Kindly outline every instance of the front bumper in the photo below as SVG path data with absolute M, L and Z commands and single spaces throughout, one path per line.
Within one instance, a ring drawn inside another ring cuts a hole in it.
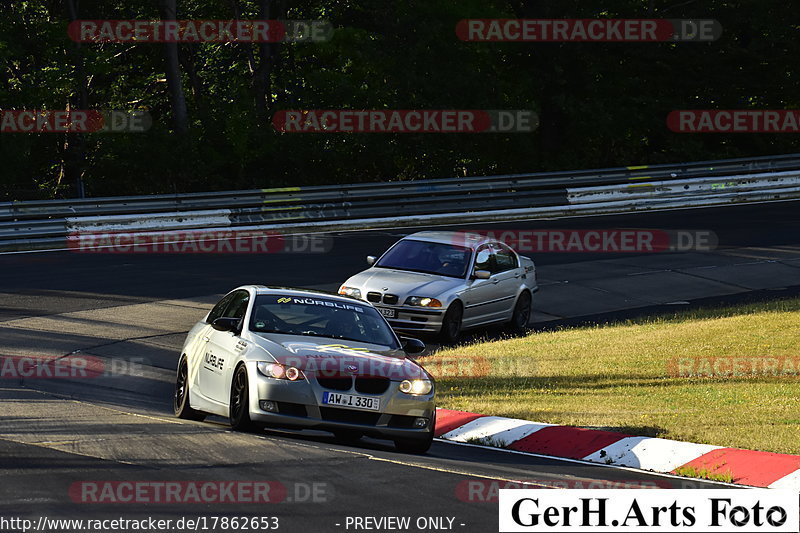
M 437 334 L 441 331 L 442 323 L 445 312 L 445 308 L 427 308 L 404 306 L 397 306 L 379 305 L 373 304 L 379 311 L 382 309 L 391 309 L 395 311 L 395 317 L 386 317 L 386 319 L 394 330 L 412 333 Z
M 255 371 L 255 377 L 251 371 L 251 384 L 250 409 L 251 420 L 273 426 L 300 429 L 313 429 L 329 431 L 344 430 L 356 430 L 369 436 L 388 439 L 429 439 L 434 426 L 435 406 L 433 393 L 421 396 L 406 395 L 397 390 L 398 382 L 391 381 L 388 388 L 383 394 L 367 394 L 352 390 L 333 390 L 322 387 L 313 376 L 307 376 L 304 380 L 294 382 L 263 377 Z M 350 409 L 320 404 L 324 391 L 373 397 L 380 399 L 381 411 Z M 277 408 L 276 412 L 262 410 L 260 404 L 263 399 L 274 402 Z M 428 425 L 422 428 L 412 427 L 416 418 L 428 418 Z

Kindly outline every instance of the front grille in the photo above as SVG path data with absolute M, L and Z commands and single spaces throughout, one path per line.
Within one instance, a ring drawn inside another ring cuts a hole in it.
M 343 391 L 351 390 L 352 384 L 352 377 L 327 377 L 317 376 L 316 378 L 318 383 L 323 387 L 329 389 Z
M 384 295 L 383 299 L 383 303 L 391 305 L 397 304 L 398 300 L 398 296 L 394 294 L 388 294 L 388 293 Z
M 278 406 L 278 410 L 279 414 L 302 417 L 307 417 L 307 411 L 305 405 L 293 403 L 285 402 L 276 402 Z
M 390 379 L 385 377 L 373 376 L 360 376 L 355 379 L 355 390 L 361 393 L 372 394 L 382 394 L 387 390 L 390 384 Z
M 352 410 L 326 407 L 320 407 L 320 413 L 323 420 L 335 422 L 340 422 L 372 426 L 376 425 L 380 417 L 380 413 L 376 413 Z
M 402 429 L 409 429 L 413 428 L 415 417 L 402 415 L 392 415 L 388 424 L 390 427 Z
M 367 300 L 370 302 L 376 303 L 381 301 L 381 293 L 375 292 L 368 292 L 367 295 Z

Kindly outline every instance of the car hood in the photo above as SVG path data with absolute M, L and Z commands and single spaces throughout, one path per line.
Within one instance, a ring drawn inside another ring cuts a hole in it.
M 408 296 L 436 297 L 463 284 L 465 280 L 438 275 L 380 268 L 371 268 L 350 278 L 345 284 L 360 288 L 363 298 L 366 299 L 366 293 L 371 291 L 383 293 L 389 293 L 398 295 L 401 305 Z
M 400 350 L 354 341 L 293 335 L 262 333 L 254 333 L 254 339 L 259 346 L 270 354 L 275 361 L 287 366 L 294 366 L 308 375 L 317 375 L 327 377 L 346 375 L 385 377 L 395 380 L 430 378 L 418 363 L 409 358 Z

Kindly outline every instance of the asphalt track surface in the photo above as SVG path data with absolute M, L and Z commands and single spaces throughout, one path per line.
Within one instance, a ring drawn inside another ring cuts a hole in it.
M 221 418 L 198 423 L 175 420 L 171 414 L 171 380 L 185 333 L 220 294 L 244 283 L 335 289 L 345 278 L 364 267 L 364 255 L 379 253 L 411 229 L 335 233 L 332 250 L 327 254 L 187 255 L 88 254 L 61 252 L 0 255 L 0 355 L 56 357 L 76 351 L 125 370 L 95 379 L 0 380 L 0 531 L 18 531 L 1 518 L 91 519 L 114 518 L 279 517 L 281 532 L 356 531 L 346 517 L 408 516 L 453 518 L 452 531 L 479 532 L 497 531 L 497 505 L 492 492 L 508 482 L 577 487 L 647 486 L 689 488 L 719 486 L 618 469 L 436 441 L 427 456 L 398 454 L 389 443 L 367 439 L 354 446 L 338 443 L 326 433 L 269 431 L 249 435 L 232 433 Z M 720 238 L 719 255 L 790 261 L 781 266 L 790 271 L 800 255 L 800 202 L 785 202 L 711 209 L 497 224 L 499 228 L 534 229 L 555 228 L 586 229 L 609 228 L 710 229 Z M 92 503 L 91 493 L 79 492 L 100 480 L 152 482 L 274 482 L 273 503 L 109 502 Z M 534 256 L 543 273 L 552 274 L 610 258 L 607 254 L 548 254 Z M 800 268 L 795 283 L 782 281 L 779 288 L 716 297 L 719 302 L 744 298 L 775 298 L 794 293 L 800 282 Z M 665 254 L 647 261 L 672 269 L 684 254 Z M 660 312 L 662 306 L 640 307 L 615 314 Z M 592 313 L 577 313 L 578 321 L 593 320 Z M 570 318 L 562 315 L 550 324 L 567 323 Z M 80 531 L 74 526 L 43 531 Z M 641 256 L 614 254 L 614 260 Z M 410 531 L 448 530 L 411 527 Z M 686 254 L 687 261 L 697 261 L 696 254 Z

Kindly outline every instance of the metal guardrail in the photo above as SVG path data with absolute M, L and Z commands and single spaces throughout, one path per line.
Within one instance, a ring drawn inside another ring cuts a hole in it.
M 343 228 L 368 218 L 373 226 L 376 220 L 390 221 L 401 216 L 411 225 L 429 220 L 444 221 L 450 213 L 454 221 L 468 222 L 491 216 L 501 220 L 504 214 L 511 218 L 577 211 L 618 212 L 647 208 L 648 204 L 675 207 L 694 202 L 704 205 L 734 201 L 766 200 L 799 197 L 797 180 L 800 175 L 800 154 L 654 166 L 427 180 L 202 193 L 0 203 L 0 250 L 65 247 L 66 235 L 83 232 L 148 231 L 201 228 L 289 228 L 312 227 Z

